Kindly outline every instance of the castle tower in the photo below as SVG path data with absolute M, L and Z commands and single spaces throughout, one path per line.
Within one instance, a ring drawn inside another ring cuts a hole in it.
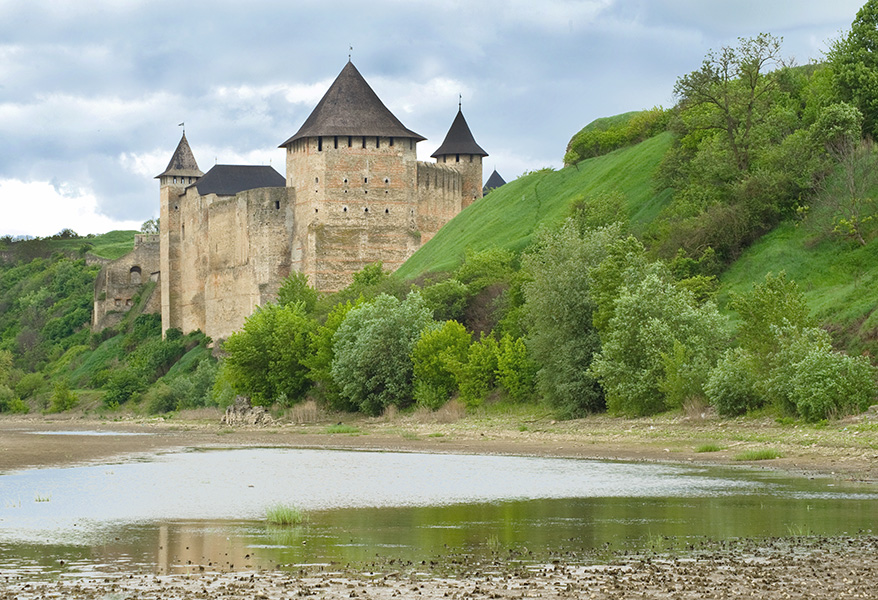
M 396 269 L 420 244 L 415 227 L 417 204 L 417 142 L 426 139 L 405 127 L 385 106 L 352 63 L 348 62 L 300 129 L 279 146 L 286 149 L 286 186 L 296 188 L 296 214 L 297 245 L 293 249 L 292 268 L 307 274 L 313 286 L 324 291 L 345 288 L 353 274 L 366 264 L 381 260 L 387 269 Z
M 159 226 L 160 248 L 160 272 L 162 327 L 163 332 L 169 328 L 182 326 L 181 313 L 180 281 L 181 277 L 180 250 L 182 227 L 180 215 L 180 204 L 185 194 L 185 189 L 205 174 L 200 170 L 185 135 L 185 130 L 165 171 L 156 177 L 160 182 L 160 213 Z
M 436 159 L 438 163 L 444 164 L 458 170 L 463 175 L 462 204 L 462 209 L 483 196 L 482 191 L 482 159 L 489 155 L 476 142 L 459 106 L 459 110 L 442 144 L 431 156 Z

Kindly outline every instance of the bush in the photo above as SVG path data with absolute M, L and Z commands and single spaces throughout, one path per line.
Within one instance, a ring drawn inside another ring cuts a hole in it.
M 18 397 L 22 399 L 27 399 L 37 394 L 45 388 L 45 379 L 41 373 L 27 373 L 15 384 L 15 392 Z
M 765 402 L 764 394 L 759 391 L 758 384 L 754 370 L 752 355 L 739 347 L 726 352 L 711 371 L 704 388 L 710 403 L 715 406 L 720 416 L 737 416 L 762 406 Z
M 386 407 L 392 405 L 403 407 L 411 403 L 413 398 L 413 372 L 411 352 L 422 331 L 432 323 L 431 313 L 424 303 L 419 293 L 413 292 L 403 302 L 386 294 L 379 295 L 374 301 L 350 310 L 333 337 L 335 356 L 331 365 L 332 378 L 340 388 L 341 395 L 366 414 L 377 415 Z
M 523 339 L 506 335 L 501 338 L 498 346 L 497 367 L 497 380 L 499 384 L 513 401 L 523 402 L 532 398 L 534 391 L 534 383 L 537 370 L 537 365 L 529 359 L 527 349 Z
M 876 390 L 874 369 L 865 357 L 851 357 L 834 351 L 826 347 L 815 347 L 808 352 L 797 365 L 795 378 L 792 385 L 793 395 L 792 399 L 800 416 L 807 421 L 814 422 L 829 418 L 866 410 L 875 399 Z
M 606 333 L 602 333 L 602 350 L 592 363 L 592 369 L 599 378 L 607 396 L 607 407 L 614 413 L 636 416 L 653 414 L 679 405 L 680 397 L 668 393 L 668 389 L 677 389 L 670 377 L 679 381 L 694 380 L 688 394 L 702 394 L 701 383 L 727 344 L 727 322 L 712 303 L 697 306 L 690 295 L 667 280 L 669 276 L 660 264 L 653 264 L 640 281 L 631 282 L 622 288 Z M 668 357 L 673 357 L 674 370 L 668 369 Z M 686 357 L 685 361 L 675 360 L 680 356 Z
M 49 411 L 53 413 L 68 411 L 77 405 L 79 400 L 78 396 L 70 390 L 66 381 L 56 382 L 53 387 L 53 392 L 50 400 Z
M 108 377 L 103 398 L 103 402 L 106 407 L 113 408 L 120 406 L 132 399 L 147 387 L 147 383 L 139 373 L 130 368 L 123 368 L 112 372 Z
M 168 384 L 163 381 L 156 381 L 149 389 L 144 392 L 142 402 L 144 408 L 148 414 L 155 415 L 173 411 L 177 406 L 177 401 L 174 396 L 174 392 Z
M 238 393 L 248 396 L 255 405 L 269 405 L 282 394 L 294 401 L 300 400 L 310 387 L 305 361 L 310 354 L 311 335 L 317 323 L 305 314 L 303 305 L 299 302 L 284 306 L 270 304 L 259 308 L 246 320 L 243 328 L 230 336 L 223 346 L 227 353 L 225 361 L 226 374 L 231 384 Z
M 420 404 L 435 410 L 445 403 L 457 389 L 457 383 L 454 374 L 455 365 L 465 361 L 472 337 L 460 323 L 449 320 L 439 327 L 425 329 L 412 349 L 412 359 L 414 382 L 414 400 Z
M 457 383 L 460 393 L 460 399 L 469 407 L 474 407 L 480 405 L 491 391 L 496 387 L 497 380 L 499 345 L 493 337 L 483 336 L 480 340 L 472 343 L 467 352 L 466 361 L 459 364 L 454 367 Z

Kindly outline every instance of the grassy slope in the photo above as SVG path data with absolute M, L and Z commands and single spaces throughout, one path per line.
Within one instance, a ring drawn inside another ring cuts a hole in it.
M 719 302 L 724 305 L 728 300 L 730 292 L 743 292 L 749 290 L 753 282 L 762 280 L 766 273 L 785 271 L 788 277 L 799 284 L 815 317 L 834 331 L 838 343 L 854 353 L 868 352 L 878 357 L 878 313 L 875 309 L 878 305 L 878 240 L 874 240 L 865 247 L 818 234 L 806 227 L 797 227 L 789 222 L 783 224 L 749 248 L 728 270 L 721 278 L 722 287 Z
M 619 150 L 558 171 L 541 171 L 522 177 L 503 186 L 469 207 L 444 227 L 396 272 L 403 277 L 412 278 L 429 271 L 450 270 L 460 264 L 467 249 L 478 250 L 498 246 L 518 252 L 528 245 L 532 235 L 539 225 L 558 223 L 566 216 L 571 201 L 584 196 L 617 190 L 625 194 L 633 229 L 637 231 L 652 220 L 670 196 L 667 192 L 656 195 L 652 187 L 651 176 L 671 142 L 670 134 L 661 134 L 634 147 Z

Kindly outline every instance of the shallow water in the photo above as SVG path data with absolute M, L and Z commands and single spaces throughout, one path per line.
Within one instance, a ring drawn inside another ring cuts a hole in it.
M 0 476 L 0 572 L 7 574 L 84 574 L 122 567 L 168 572 L 192 569 L 225 570 L 309 563 L 369 563 L 372 559 L 426 561 L 457 554 L 471 556 L 504 552 L 527 558 L 532 552 L 574 555 L 608 547 L 636 549 L 657 544 L 689 543 L 696 540 L 812 534 L 839 535 L 872 529 L 878 512 L 878 494 L 872 486 L 838 485 L 827 479 L 792 478 L 765 471 L 539 458 L 256 448 L 196 450 L 145 456 L 109 464 L 21 471 Z M 291 528 L 270 527 L 264 521 L 265 510 L 275 504 L 293 504 L 310 515 L 307 524 Z

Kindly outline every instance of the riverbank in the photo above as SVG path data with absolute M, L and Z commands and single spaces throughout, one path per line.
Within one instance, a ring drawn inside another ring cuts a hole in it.
M 621 419 L 599 416 L 560 422 L 527 408 L 492 409 L 469 415 L 453 407 L 438 413 L 388 414 L 380 418 L 323 414 L 315 406 L 304 406 L 285 414 L 285 420 L 267 426 L 230 427 L 220 424 L 221 412 L 204 410 L 160 418 L 140 417 L 132 414 L 19 416 L 0 417 L 0 471 L 105 461 L 118 457 L 196 447 L 292 447 L 543 456 L 699 464 L 758 466 L 803 475 L 825 475 L 847 480 L 878 482 L 878 416 L 871 413 L 819 426 L 778 422 L 770 418 L 723 420 L 709 414 L 663 416 L 640 419 Z M 402 564 L 378 557 L 367 565 L 277 565 L 274 569 L 219 571 L 209 563 L 193 564 L 183 573 L 142 572 L 123 565 L 102 564 L 99 572 L 34 579 L 0 570 L 0 600 L 32 600 L 55 597 L 74 598 L 188 599 L 220 597 L 278 599 L 295 597 L 396 599 L 401 598 L 640 598 L 679 599 L 710 598 L 870 598 L 878 585 L 878 539 L 873 532 L 852 532 L 850 537 L 791 536 L 781 539 L 702 540 L 693 546 L 656 538 L 654 548 L 579 556 L 555 555 L 552 548 L 533 549 L 532 556 L 505 555 L 501 549 L 490 560 L 452 553 L 421 564 Z M 741 460 L 759 456 L 778 456 L 763 460 Z
M 557 421 L 530 408 L 513 407 L 467 415 L 452 406 L 440 412 L 391 413 L 379 418 L 323 413 L 313 405 L 300 407 L 269 426 L 231 427 L 220 424 L 220 411 L 204 409 L 160 419 L 127 414 L 87 415 L 80 414 L 4 416 L 0 419 L 0 471 L 88 462 L 125 454 L 154 452 L 190 447 L 240 447 L 263 446 L 545 456 L 593 459 L 723 465 L 752 465 L 804 475 L 828 475 L 850 480 L 878 482 L 878 413 L 872 412 L 826 424 L 785 423 L 769 418 L 720 419 L 709 414 L 672 414 L 640 419 L 624 419 L 598 415 L 572 421 Z M 104 435 L 37 435 L 62 432 L 98 432 Z
M 351 569 L 337 565 L 281 566 L 273 570 L 226 572 L 213 572 L 195 567 L 189 574 L 163 575 L 110 570 L 91 577 L 38 581 L 12 578 L 0 583 L 0 600 L 33 600 L 60 597 L 81 600 L 124 598 L 143 600 L 163 599 L 248 598 L 267 600 L 308 597 L 336 600 L 353 598 L 391 600 L 402 598 L 507 599 L 538 598 L 551 599 L 672 599 L 677 600 L 745 598 L 778 599 L 873 598 L 878 577 L 878 538 L 871 535 L 846 538 L 796 538 L 762 541 L 740 540 L 704 544 L 683 552 L 659 553 L 648 551 L 634 556 L 617 554 L 589 564 L 554 561 L 543 564 L 527 564 L 505 557 L 487 561 L 467 561 L 465 556 L 451 557 L 442 566 L 416 565 L 405 568 L 379 560 L 365 569 Z

